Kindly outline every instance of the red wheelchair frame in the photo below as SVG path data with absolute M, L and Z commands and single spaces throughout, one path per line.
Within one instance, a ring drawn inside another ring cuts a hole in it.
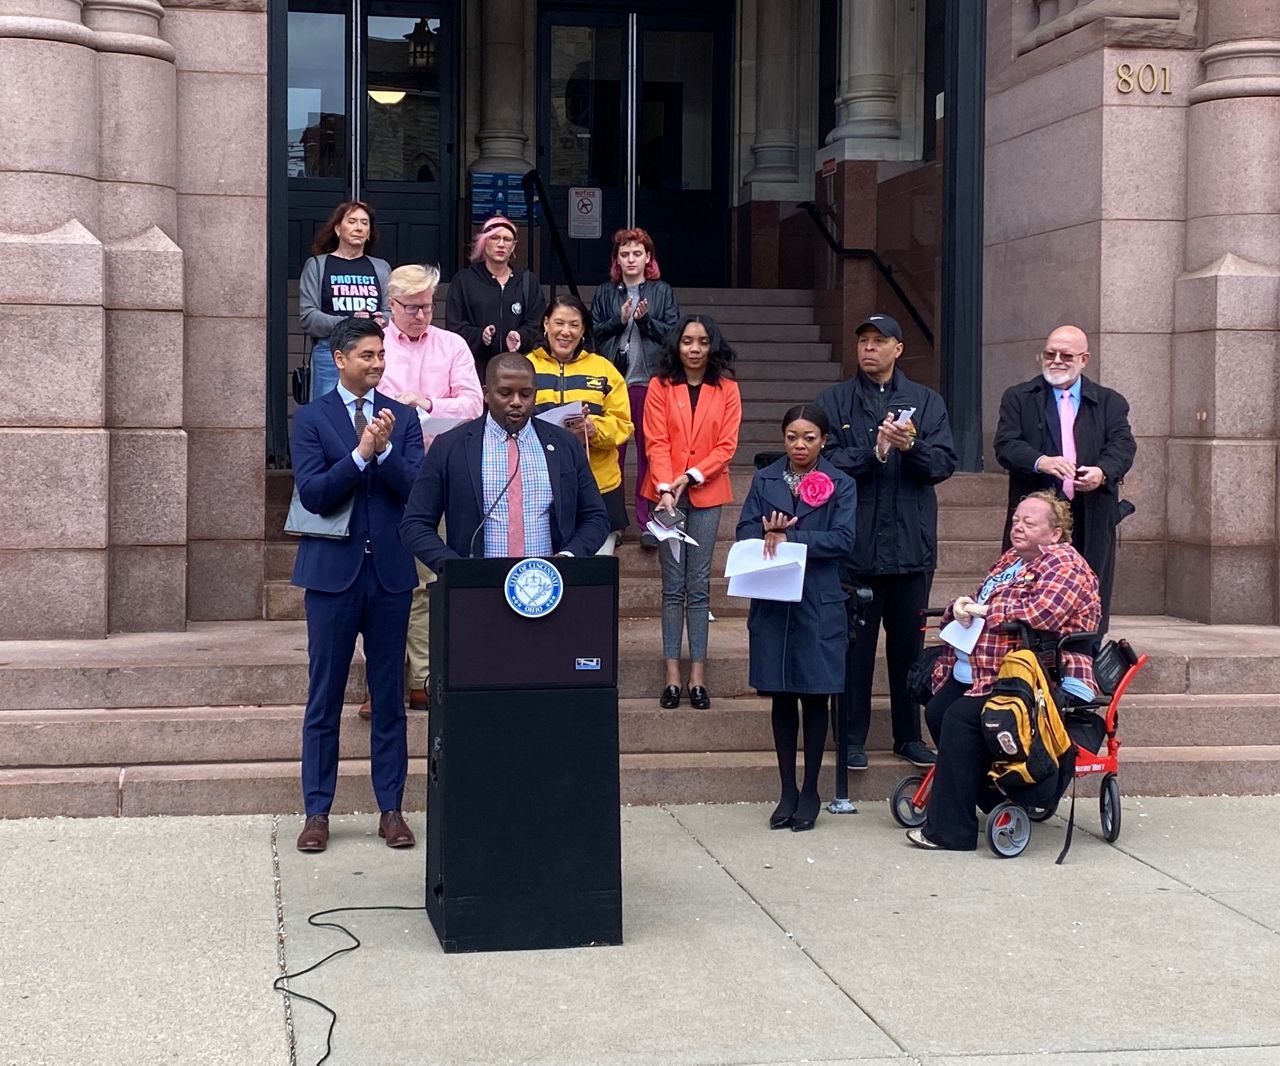
M 1127 667 L 1111 694 L 1087 704 L 1072 704 L 1062 709 L 1062 716 L 1069 729 L 1073 715 L 1094 714 L 1105 705 L 1106 754 L 1076 744 L 1075 778 L 1104 774 L 1099 799 L 1102 836 L 1110 843 L 1118 839 L 1121 826 L 1121 804 L 1118 780 L 1120 739 L 1117 734 L 1119 705 L 1134 678 L 1149 660 L 1147 654 L 1135 654 L 1126 640 L 1114 642 Z M 1028 808 L 1007 796 L 987 815 L 986 838 L 991 849 L 998 857 L 1011 858 L 1021 854 L 1029 843 L 1032 823 L 1045 821 L 1055 813 L 1056 808 Z M 924 824 L 935 769 L 931 767 L 927 773 L 910 775 L 897 784 L 889 801 L 891 813 L 896 821 L 906 828 L 916 828 Z M 1096 634 L 1072 634 L 1057 641 L 1053 648 L 1052 679 L 1056 681 L 1059 658 L 1067 643 L 1096 639 Z M 1023 646 L 1033 646 L 1026 627 L 1013 624 L 1023 635 Z

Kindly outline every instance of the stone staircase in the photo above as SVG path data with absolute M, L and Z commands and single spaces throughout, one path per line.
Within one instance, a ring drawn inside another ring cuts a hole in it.
M 305 624 L 297 621 L 196 623 L 184 634 L 119 634 L 104 641 L 0 642 L 0 817 L 295 812 L 299 804 L 297 750 L 306 683 Z M 1114 628 L 1152 659 L 1123 705 L 1121 784 L 1127 794 L 1268 794 L 1280 791 L 1280 641 L 1273 627 L 1203 626 L 1168 618 L 1117 617 Z M 776 787 L 767 705 L 747 685 L 747 643 L 742 620 L 722 620 L 713 627 L 708 675 L 715 703 L 709 712 L 659 710 L 655 699 L 661 683 L 658 624 L 652 619 L 625 619 L 620 626 L 621 795 L 627 803 L 768 801 Z M 355 663 L 347 695 L 336 811 L 371 810 L 366 725 L 353 714 L 363 683 L 362 665 Z M 909 767 L 885 754 L 887 714 L 877 697 L 870 770 L 850 776 L 853 796 L 867 802 L 882 800 Z M 406 806 L 420 809 L 425 791 L 425 715 L 409 715 L 411 764 Z M 831 795 L 832 771 L 828 764 L 822 790 Z
M 292 488 L 288 471 L 269 476 L 263 621 L 192 624 L 184 634 L 121 634 L 106 641 L 0 642 L 0 817 L 285 812 L 299 809 L 298 744 L 306 686 L 306 637 L 300 592 L 288 584 L 296 548 L 281 532 Z M 1112 628 L 1152 659 L 1123 707 L 1122 788 L 1136 794 L 1274 793 L 1280 790 L 1280 630 L 1263 627 L 1207 627 L 1168 618 L 1116 617 Z M 621 546 L 620 698 L 622 796 L 627 803 L 765 801 L 777 798 L 768 707 L 748 686 L 745 603 L 726 597 L 724 579 L 714 579 L 708 681 L 714 702 L 710 712 L 661 711 L 660 582 L 656 557 L 631 542 Z M 732 473 L 736 499 L 744 497 L 756 451 L 778 449 L 780 415 L 840 376 L 829 346 L 819 343 L 811 293 L 693 291 L 680 293 L 685 310 L 711 313 L 739 353 L 738 378 L 745 396 L 742 442 Z M 972 588 L 996 554 L 1004 516 L 1005 480 L 999 474 L 962 474 L 939 486 L 941 544 L 932 602 L 939 605 Z M 364 688 L 363 665 L 356 661 L 348 688 L 336 811 L 372 810 L 366 725 L 353 714 Z M 881 800 L 910 768 L 890 755 L 882 662 L 877 676 L 869 771 L 850 776 L 855 799 Z M 420 809 L 425 792 L 425 715 L 411 714 L 408 806 Z M 722 520 L 714 572 L 720 574 L 737 516 L 731 506 Z M 833 791 L 830 764 L 822 785 L 824 797 Z

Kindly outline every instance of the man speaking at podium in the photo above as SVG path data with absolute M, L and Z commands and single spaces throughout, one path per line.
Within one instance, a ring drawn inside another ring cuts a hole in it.
M 599 550 L 610 530 L 610 520 L 594 479 L 582 441 L 560 427 L 531 418 L 535 399 L 534 367 L 525 356 L 507 352 L 488 361 L 484 391 L 487 414 L 438 436 L 429 450 L 405 508 L 401 537 L 405 547 L 436 573 L 451 559 L 472 557 L 589 556 Z M 446 517 L 447 541 L 438 534 L 441 519 Z

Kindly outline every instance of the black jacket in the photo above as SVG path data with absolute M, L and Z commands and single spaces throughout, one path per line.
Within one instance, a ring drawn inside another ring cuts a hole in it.
M 521 337 L 520 351 L 527 354 L 542 343 L 546 303 L 537 276 L 515 265 L 505 286 L 500 286 L 481 260 L 458 272 L 450 282 L 446 305 L 446 328 L 462 336 L 474 355 L 481 382 L 484 378 L 486 364 L 492 356 L 506 351 L 505 337 L 510 330 L 517 330 Z M 489 345 L 482 344 L 482 332 L 489 323 L 496 327 Z
M 885 386 L 875 385 L 862 372 L 823 391 L 815 401 L 831 421 L 831 432 L 824 455 L 834 466 L 855 478 L 858 489 L 856 539 L 844 573 L 882 575 L 936 570 L 937 560 L 937 496 L 933 486 L 952 476 L 957 464 L 947 413 L 941 395 L 896 371 Z M 885 463 L 878 461 L 874 451 L 877 429 L 891 408 L 915 407 L 912 420 L 918 431 L 915 445 L 904 453 L 892 448 Z
M 639 288 L 641 299 L 649 302 L 647 314 L 636 322 L 642 351 L 630 350 L 626 363 L 618 363 L 618 349 L 626 327 L 621 318 L 621 308 L 626 298 L 626 284 L 607 282 L 597 288 L 591 307 L 596 351 L 614 363 L 625 377 L 629 377 L 628 368 L 638 358 L 642 359 L 650 377 L 656 372 L 659 351 L 669 332 L 679 321 L 679 308 L 671 288 L 665 281 L 643 281 Z
M 1109 607 L 1120 484 L 1133 465 L 1137 447 L 1128 422 L 1129 405 L 1122 395 L 1082 376 L 1080 406 L 1074 425 L 1078 465 L 1101 467 L 1107 480 L 1097 491 L 1076 494 L 1073 504 L 1073 544 L 1098 575 L 1106 613 Z M 1040 376 L 1008 388 L 1002 396 L 994 444 L 996 459 L 1009 473 L 1009 517 L 1024 496 L 1045 489 L 1061 490 L 1061 481 L 1034 471 L 1034 463 L 1043 455 L 1062 455 L 1059 426 L 1047 417 L 1046 390 L 1053 388 Z M 1006 549 L 1009 543 L 1007 517 L 1004 541 Z

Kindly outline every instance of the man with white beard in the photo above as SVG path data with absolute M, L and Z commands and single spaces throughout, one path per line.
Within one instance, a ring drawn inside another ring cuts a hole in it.
M 1129 405 L 1122 395 L 1087 378 L 1082 373 L 1089 360 L 1088 339 L 1080 328 L 1066 324 L 1052 331 L 1036 360 L 1041 372 L 1031 380 L 1008 388 L 1002 398 L 994 445 L 997 460 L 1009 473 L 1009 517 L 1023 498 L 1036 491 L 1051 489 L 1071 501 L 1073 524 L 1072 542 L 1097 575 L 1102 603 L 1101 632 L 1107 632 L 1115 559 L 1116 526 L 1120 518 L 1119 486 L 1133 464 L 1137 447 L 1128 422 Z M 1009 522 L 1007 518 L 1003 546 L 1009 548 Z

